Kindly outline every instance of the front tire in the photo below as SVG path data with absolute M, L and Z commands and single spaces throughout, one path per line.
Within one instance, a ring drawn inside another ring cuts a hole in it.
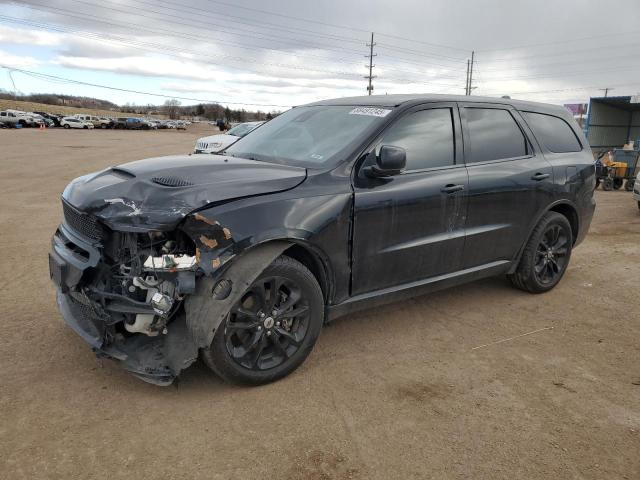
M 527 243 L 515 273 L 510 275 L 509 278 L 515 287 L 531 293 L 544 293 L 554 288 L 559 282 L 563 276 L 569 263 L 572 251 L 573 239 L 571 227 L 566 217 L 556 212 L 547 212 L 538 223 L 531 235 Z
M 275 381 L 291 373 L 301 365 L 310 353 L 320 333 L 324 318 L 324 300 L 319 284 L 311 272 L 303 265 L 290 257 L 280 256 L 266 268 L 240 298 L 216 332 L 211 346 L 201 352 L 205 364 L 227 382 L 245 385 L 260 385 Z
M 64 127 L 65 129 L 69 129 L 70 127 L 70 125 L 69 124 L 65 124 Z

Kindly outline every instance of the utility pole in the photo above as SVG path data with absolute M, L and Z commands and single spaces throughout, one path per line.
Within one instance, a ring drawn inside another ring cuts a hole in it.
M 465 88 L 465 96 L 468 96 L 469 94 L 469 81 L 470 65 L 470 61 L 468 58 L 467 63 L 466 77 Z
M 372 82 L 373 78 L 377 78 L 372 74 L 372 70 L 375 65 L 373 65 L 373 57 L 378 55 L 373 53 L 373 48 L 376 44 L 374 42 L 374 34 L 372 31 L 371 36 L 371 43 L 365 44 L 370 47 L 370 52 L 368 56 L 369 57 L 369 61 L 368 67 L 369 71 L 369 75 L 363 78 L 368 78 L 368 85 L 367 87 L 368 95 L 372 95 L 373 88 Z
M 604 91 L 604 97 L 607 97 L 608 95 L 609 90 L 613 90 L 614 89 L 610 88 L 606 87 L 608 88 L 603 88 L 598 90 Z
M 473 88 L 474 90 L 473 83 L 473 73 L 474 63 L 475 53 L 473 50 L 472 53 L 470 64 L 469 76 L 468 87 L 468 91 L 467 95 L 471 95 Z

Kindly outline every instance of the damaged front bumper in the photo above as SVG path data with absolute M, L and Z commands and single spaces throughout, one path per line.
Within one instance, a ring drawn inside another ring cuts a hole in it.
M 144 381 L 162 386 L 170 385 L 180 372 L 197 360 L 198 351 L 187 330 L 184 315 L 174 319 L 166 335 L 152 337 L 141 334 L 137 334 L 130 337 L 114 336 L 108 331 L 108 327 L 103 320 L 96 318 L 89 307 L 76 301 L 70 295 L 62 293 L 59 289 L 57 296 L 57 302 L 65 323 L 89 344 L 98 357 L 108 358 L 119 362 L 123 368 Z
M 50 276 L 57 288 L 57 304 L 66 324 L 88 343 L 97 355 L 118 361 L 123 368 L 143 380 L 158 385 L 170 385 L 181 371 L 197 360 L 198 349 L 187 328 L 184 313 L 179 310 L 162 332 L 152 336 L 141 333 L 131 333 L 122 328 L 122 317 L 117 310 L 138 311 L 146 316 L 150 306 L 133 302 L 128 304 L 120 299 L 113 300 L 108 306 L 111 310 L 107 312 L 87 295 L 79 285 L 101 268 L 102 257 L 99 244 L 77 234 L 62 223 L 54 236 L 52 242 L 52 249 L 49 255 Z M 121 323 L 120 328 L 115 327 L 117 322 Z

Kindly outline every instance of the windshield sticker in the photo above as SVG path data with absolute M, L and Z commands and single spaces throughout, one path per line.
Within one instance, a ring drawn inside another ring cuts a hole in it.
M 354 115 L 362 115 L 380 117 L 386 117 L 392 110 L 387 109 L 368 107 L 356 107 L 348 113 Z

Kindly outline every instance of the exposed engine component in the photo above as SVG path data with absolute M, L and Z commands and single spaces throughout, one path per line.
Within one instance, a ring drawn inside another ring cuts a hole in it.
M 171 271 L 192 269 L 196 264 L 196 256 L 182 255 L 166 254 L 158 257 L 148 256 L 143 265 L 144 268 L 152 271 L 161 270 Z
M 161 316 L 167 316 L 170 312 L 173 306 L 174 302 L 173 297 L 157 292 L 153 294 L 150 302 L 156 313 Z
M 153 232 L 148 234 L 120 233 L 113 235 L 105 246 L 105 253 L 110 262 L 102 267 L 84 288 L 88 299 L 93 302 L 95 307 L 111 317 L 111 323 L 116 326 L 120 324 L 123 332 L 140 333 L 150 336 L 156 336 L 160 333 L 167 333 L 171 319 L 181 308 L 184 295 L 193 292 L 195 288 L 196 257 L 193 245 L 186 238 L 162 232 Z

